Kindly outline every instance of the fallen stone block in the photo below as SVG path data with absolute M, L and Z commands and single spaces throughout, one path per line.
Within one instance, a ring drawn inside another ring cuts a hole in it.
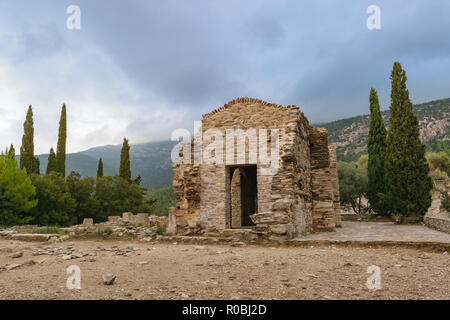
M 26 241 L 48 241 L 50 238 L 55 237 L 59 237 L 59 235 L 55 234 L 14 234 L 9 237 L 13 240 Z
M 103 280 L 103 284 L 106 285 L 113 285 L 114 281 L 115 281 L 116 277 L 114 274 L 108 273 L 107 274 L 103 274 L 102 276 Z

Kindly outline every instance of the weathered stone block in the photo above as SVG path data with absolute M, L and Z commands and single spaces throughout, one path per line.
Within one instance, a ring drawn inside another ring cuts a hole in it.
M 122 219 L 121 218 L 120 216 L 108 216 L 108 222 L 115 223 L 120 223 Z
M 84 218 L 83 222 L 83 226 L 88 227 L 93 225 L 94 223 L 93 224 L 93 219 L 91 218 Z
M 135 216 L 133 224 L 134 223 L 139 225 L 148 226 L 149 224 L 149 214 L 147 213 L 139 213 Z
M 176 220 L 175 207 L 170 207 L 169 210 L 168 220 L 167 233 L 174 235 L 177 233 L 177 225 Z
M 133 213 L 129 212 L 126 212 L 122 214 L 122 221 L 125 222 L 131 222 L 133 221 L 133 217 L 134 217 Z

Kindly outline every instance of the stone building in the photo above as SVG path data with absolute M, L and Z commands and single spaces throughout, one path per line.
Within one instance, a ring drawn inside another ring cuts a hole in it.
M 191 143 L 182 144 L 178 151 L 179 159 L 173 164 L 174 176 L 173 184 L 176 198 L 176 206 L 169 209 L 169 232 L 184 235 L 189 235 L 228 229 L 249 229 L 260 236 L 271 236 L 291 238 L 314 231 L 332 231 L 341 224 L 340 217 L 338 181 L 336 165 L 336 152 L 334 146 L 328 144 L 326 129 L 312 127 L 297 106 L 281 106 L 250 98 L 238 98 L 203 116 L 201 126 Z

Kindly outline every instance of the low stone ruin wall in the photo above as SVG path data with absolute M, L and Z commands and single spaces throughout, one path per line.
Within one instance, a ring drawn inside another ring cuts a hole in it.
M 442 217 L 436 217 L 426 216 L 424 219 L 424 224 L 430 228 L 440 231 L 445 232 L 450 234 L 450 219 Z

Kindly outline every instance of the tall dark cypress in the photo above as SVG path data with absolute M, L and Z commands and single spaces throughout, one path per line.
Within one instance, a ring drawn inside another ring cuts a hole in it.
M 50 150 L 49 156 L 48 157 L 48 161 L 47 165 L 46 174 L 48 174 L 52 172 L 57 172 L 57 167 L 56 155 L 54 151 L 53 146 Z
M 383 201 L 381 195 L 386 192 L 386 183 L 384 177 L 384 164 L 386 152 L 386 138 L 387 134 L 381 113 L 376 90 L 371 87 L 370 96 L 370 126 L 367 145 L 368 153 L 368 199 L 372 210 L 383 216 L 389 216 L 390 213 L 387 206 Z
M 12 157 L 15 157 L 15 150 L 13 145 L 12 143 L 8 151 L 8 155 Z
M 131 183 L 131 175 L 130 160 L 130 156 L 129 151 L 130 153 L 130 147 L 127 139 L 125 137 L 123 143 L 123 144 L 121 152 L 120 167 L 119 172 L 119 176 L 125 180 Z
M 103 177 L 103 165 L 102 158 L 100 158 L 98 163 L 97 174 L 97 178 L 99 178 Z
M 64 176 L 65 176 L 65 171 L 66 151 L 67 129 L 66 104 L 63 104 L 59 123 L 59 127 L 57 147 L 56 156 L 57 168 L 57 172 L 58 172 Z
M 34 128 L 33 117 L 32 106 L 30 105 L 27 112 L 26 119 L 24 123 L 24 133 L 22 139 L 22 145 L 20 149 L 20 169 L 26 169 L 27 174 L 39 173 L 39 170 L 37 158 L 34 157 Z
M 406 87 L 406 74 L 399 63 L 395 61 L 391 77 L 391 84 L 390 127 L 387 136 L 387 144 L 385 164 L 385 177 L 387 185 L 386 198 L 389 202 L 390 209 L 393 214 L 400 216 L 401 222 L 406 222 L 409 220 L 421 220 L 431 204 L 431 195 L 432 183 L 431 179 L 428 175 L 429 169 L 425 156 L 425 149 L 420 140 L 419 124 L 417 118 L 413 113 L 412 108 L 412 104 L 409 98 L 409 92 Z

